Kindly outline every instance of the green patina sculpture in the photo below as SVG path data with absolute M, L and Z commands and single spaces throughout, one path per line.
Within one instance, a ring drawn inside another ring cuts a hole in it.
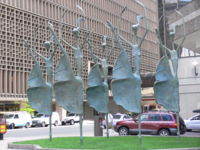
M 162 44 L 159 32 L 160 31 L 156 30 L 157 36 L 159 40 L 159 43 L 163 52 L 164 56 L 161 58 L 156 70 L 156 81 L 154 85 L 154 91 L 156 99 L 156 102 L 161 105 L 166 109 L 170 111 L 176 112 L 180 112 L 179 99 L 179 83 L 177 74 L 178 68 L 178 51 L 179 49 L 182 45 L 185 39 L 185 27 L 184 18 L 183 20 L 183 31 L 184 35 L 182 40 L 180 44 L 177 48 L 176 50 L 174 47 L 174 43 L 172 43 L 173 47 L 173 49 L 172 50 L 168 49 L 165 45 Z M 170 33 L 173 37 L 175 33 L 175 28 L 174 31 Z M 177 11 L 181 16 L 180 12 Z
M 52 34 L 55 42 L 63 54 L 56 68 L 55 75 L 55 79 L 54 90 L 56 98 L 57 104 L 62 107 L 66 109 L 68 111 L 72 113 L 78 114 L 82 114 L 83 112 L 83 105 L 82 107 L 83 101 L 83 85 L 81 77 L 82 55 L 80 51 L 81 50 L 79 47 L 75 47 L 71 46 L 72 48 L 75 52 L 75 56 L 77 60 L 78 71 L 78 75 L 76 76 L 75 76 L 71 67 L 70 59 L 66 51 L 66 50 L 61 43 L 53 29 L 53 25 L 49 23 L 48 26 L 49 27 Z M 61 39 L 63 42 L 69 45 L 67 42 L 62 39 Z
M 111 30 L 116 40 L 120 47 L 121 52 L 116 61 L 113 68 L 113 69 L 112 91 L 114 100 L 117 104 L 122 106 L 122 107 L 130 112 L 139 113 L 139 123 L 138 127 L 139 133 L 139 144 L 142 144 L 141 131 L 141 119 L 140 115 L 141 111 L 141 87 L 142 81 L 140 75 L 141 52 L 141 46 L 146 36 L 148 31 L 147 29 L 148 23 L 147 25 L 146 11 L 146 7 L 140 2 L 136 0 L 137 3 L 144 8 L 144 16 L 137 16 L 136 19 L 137 23 L 133 25 L 132 26 L 132 30 L 135 36 L 135 44 L 130 42 L 120 35 L 118 30 L 109 22 L 107 22 L 107 23 Z M 121 41 L 121 39 L 125 41 L 125 42 L 129 44 L 132 50 L 132 56 L 134 59 L 135 67 L 135 71 L 133 74 L 132 69 L 132 62 L 130 63 L 128 56 L 123 45 Z M 139 28 L 140 22 L 143 17 L 145 21 L 145 32 L 143 36 L 140 40 L 140 42 L 137 33 L 137 32 Z
M 107 63 L 109 55 L 107 57 L 102 59 L 97 56 L 93 54 L 93 51 L 92 46 L 90 41 L 88 41 L 89 49 L 91 53 L 92 58 L 95 64 L 91 69 L 91 70 L 88 77 L 88 87 L 86 91 L 88 101 L 91 107 L 92 107 L 97 111 L 103 113 L 108 113 L 108 73 L 108 65 Z M 106 43 L 106 37 L 104 37 L 103 49 L 105 49 Z M 97 62 L 99 61 L 100 63 Z
M 50 123 L 49 130 L 49 139 L 52 140 L 52 123 L 51 119 L 52 111 L 52 107 L 53 89 L 53 59 L 54 53 L 56 48 L 54 48 L 52 52 L 50 52 L 51 44 L 52 41 L 46 41 L 44 44 L 44 45 L 48 52 L 48 57 L 45 57 L 36 51 L 36 46 L 34 45 L 32 50 L 31 46 L 30 46 L 27 41 L 24 41 L 25 45 L 25 47 L 29 50 L 32 57 L 35 63 L 35 65 L 32 70 L 29 76 L 27 94 L 29 102 L 32 108 L 36 109 L 39 113 L 49 115 L 49 125 Z M 37 55 L 41 57 L 45 62 L 45 66 L 47 71 L 47 82 L 43 79 L 42 70 L 41 72 L 40 66 L 38 61 L 36 60 L 35 55 Z M 36 39 L 35 36 L 34 34 L 34 39 Z M 37 31 L 36 29 L 35 33 L 36 35 L 36 31 Z
M 32 108 L 36 109 L 39 113 L 49 115 L 53 114 L 52 113 L 52 72 L 53 67 L 52 64 L 52 60 L 54 53 L 54 51 L 50 53 L 49 57 L 45 57 L 40 54 L 36 51 L 36 46 L 34 45 L 32 50 L 31 46 L 30 46 L 27 41 L 24 41 L 25 45 L 25 47 L 29 50 L 33 60 L 34 60 L 35 64 L 29 76 L 27 94 L 29 102 Z M 45 62 L 45 66 L 47 70 L 47 82 L 43 79 L 42 70 L 41 72 L 40 66 L 38 61 L 36 60 L 35 55 L 37 55 L 41 57 Z M 50 41 L 46 41 L 44 45 L 46 49 L 50 52 L 50 47 L 51 43 Z
M 144 17 L 140 16 L 137 16 L 137 24 L 132 25 L 132 29 L 136 38 L 136 44 L 134 44 L 128 41 L 120 35 L 119 34 L 118 30 L 109 22 L 107 22 L 107 24 L 110 28 L 116 40 L 120 47 L 121 52 L 116 61 L 113 68 L 113 73 L 112 90 L 114 101 L 119 105 L 120 105 L 130 112 L 140 113 L 141 111 L 141 83 L 142 83 L 140 75 L 141 47 L 141 46 L 148 31 L 147 28 L 146 9 L 143 4 L 138 1 L 137 1 L 144 9 L 145 15 Z M 134 57 L 134 60 L 136 69 L 134 73 L 132 71 L 132 65 L 128 59 L 128 55 L 121 41 L 121 39 L 128 43 L 131 46 L 132 50 L 132 57 Z M 146 30 L 141 40 L 139 42 L 137 35 L 138 28 L 140 24 L 140 21 L 143 17 L 145 20 L 145 26 Z
M 98 56 L 94 55 L 92 45 L 90 41 L 88 40 L 89 49 L 93 60 L 95 64 L 91 69 L 91 70 L 88 77 L 88 87 L 86 91 L 87 98 L 90 106 L 94 108 L 97 111 L 101 113 L 105 113 L 106 115 L 106 124 L 108 125 L 108 112 L 109 114 L 108 105 L 109 101 L 108 88 L 108 60 L 114 48 L 114 41 L 112 48 L 109 53 L 108 53 L 106 58 L 99 58 Z M 104 40 L 102 44 L 103 52 L 105 52 L 106 44 L 106 36 L 104 36 L 103 40 Z M 109 137 L 109 135 L 108 126 L 106 126 L 107 128 L 107 137 Z M 99 61 L 100 63 L 97 62 Z
M 77 20 L 77 27 L 74 28 L 72 32 L 76 39 L 75 42 L 76 42 L 76 46 L 72 46 L 67 42 L 62 39 L 63 38 L 59 39 L 54 31 L 53 26 L 50 22 L 49 25 L 48 25 L 52 34 L 54 40 L 57 45 L 63 54 L 56 68 L 55 77 L 55 81 L 56 81 L 54 85 L 55 96 L 57 101 L 57 104 L 62 107 L 68 111 L 72 113 L 79 114 L 80 118 L 80 140 L 81 146 L 83 143 L 82 129 L 83 117 L 83 101 L 84 95 L 83 97 L 84 91 L 82 77 L 82 61 L 83 57 L 82 52 L 83 47 L 86 41 L 87 37 L 86 36 L 84 41 L 81 45 L 79 39 L 80 32 L 80 28 L 81 22 L 85 20 L 84 19 L 83 17 L 79 17 Z M 77 75 L 74 75 L 73 70 L 72 71 L 70 60 L 65 48 L 63 46 L 61 42 L 71 47 L 74 52 L 77 68 Z
M 177 135 L 180 136 L 179 119 L 180 106 L 179 101 L 179 83 L 177 74 L 178 70 L 178 51 L 181 46 L 182 48 L 182 45 L 185 39 L 185 24 L 183 16 L 179 11 L 175 11 L 181 16 L 182 16 L 183 32 L 183 38 L 180 44 L 177 48 L 177 49 L 174 48 L 174 44 L 172 41 L 172 45 L 173 49 L 172 50 L 168 49 L 165 45 L 162 44 L 159 31 L 157 29 L 156 31 L 159 42 L 160 45 L 164 55 L 163 56 L 160 60 L 158 66 L 157 64 L 156 73 L 156 81 L 154 84 L 154 92 L 156 100 L 157 103 L 161 105 L 166 109 L 173 112 L 176 112 L 177 128 Z M 173 37 L 175 33 L 175 26 L 173 31 L 170 33 Z

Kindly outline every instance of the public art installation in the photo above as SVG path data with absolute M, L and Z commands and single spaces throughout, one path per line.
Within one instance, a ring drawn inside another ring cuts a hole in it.
M 52 85 L 53 75 L 53 64 L 52 66 L 53 57 L 55 49 L 54 48 L 52 52 L 50 52 L 51 45 L 51 41 L 46 41 L 44 44 L 44 45 L 47 50 L 49 54 L 48 57 L 45 57 L 36 51 L 36 46 L 34 45 L 32 50 L 31 46 L 30 46 L 27 41 L 24 41 L 25 45 L 25 47 L 29 50 L 33 60 L 34 60 L 35 64 L 29 76 L 27 94 L 29 102 L 32 108 L 36 109 L 39 113 L 49 115 L 50 117 L 49 122 L 50 126 L 50 141 L 52 138 L 52 134 L 51 127 L 52 127 L 51 123 L 52 105 L 53 89 Z M 38 61 L 36 60 L 35 55 L 37 55 L 41 57 L 45 62 L 45 66 L 47 71 L 47 82 L 43 79 L 42 70 L 41 72 L 40 66 Z M 36 35 L 36 31 L 37 31 L 36 29 L 35 33 Z M 34 39 L 36 39 L 35 37 L 34 35 Z
M 160 46 L 163 53 L 164 54 L 160 60 L 158 66 L 157 64 L 156 74 L 155 79 L 156 77 L 156 81 L 154 84 L 154 92 L 156 100 L 157 103 L 161 105 L 167 110 L 178 113 L 177 114 L 177 120 L 178 128 L 177 126 L 178 131 L 178 135 L 180 135 L 179 128 L 179 114 L 180 110 L 179 101 L 179 83 L 177 74 L 178 68 L 178 51 L 181 47 L 185 39 L 185 24 L 184 19 L 182 19 L 183 25 L 183 38 L 180 44 L 177 48 L 176 50 L 174 47 L 174 43 L 172 43 L 172 45 L 173 49 L 171 50 L 164 45 L 163 45 L 161 40 L 159 31 L 157 29 L 156 31 Z M 174 31 L 170 32 L 171 36 L 174 36 L 175 32 L 175 28 L 174 26 Z M 178 14 L 182 16 L 181 12 L 176 11 Z
M 92 45 L 90 41 L 88 41 L 89 49 L 93 60 L 95 64 L 94 65 L 91 69 L 89 74 L 88 77 L 88 87 L 86 91 L 88 101 L 90 106 L 94 108 L 97 111 L 101 113 L 108 113 L 108 86 L 107 82 L 108 68 L 107 59 L 102 59 L 95 55 L 94 54 Z M 100 63 L 97 62 L 100 61 Z
M 108 89 L 108 60 L 114 48 L 114 41 L 112 47 L 106 58 L 101 58 L 97 56 L 93 53 L 93 48 L 91 42 L 88 40 L 89 49 L 93 60 L 95 64 L 91 69 L 91 70 L 88 77 L 88 87 L 86 91 L 88 101 L 90 106 L 94 108 L 97 111 L 101 113 L 105 113 L 106 115 L 106 121 L 107 127 L 106 125 L 107 131 L 107 137 L 109 137 L 108 124 L 108 112 L 109 114 L 108 105 L 109 100 Z M 107 37 L 105 36 L 104 35 L 102 46 L 103 52 L 105 52 L 106 45 L 106 41 Z M 100 63 L 97 62 L 99 61 Z
M 80 118 L 80 143 L 83 144 L 82 130 L 83 116 L 83 82 L 81 77 L 82 65 L 82 60 L 83 56 L 81 51 L 85 42 L 81 44 L 79 43 L 80 25 L 82 20 L 83 22 L 83 17 L 82 19 L 81 17 L 77 19 L 77 27 L 73 29 L 73 33 L 76 39 L 76 47 L 73 46 L 68 43 L 62 39 L 58 39 L 51 23 L 49 23 L 49 27 L 53 36 L 53 38 L 55 42 L 56 43 L 63 54 L 56 68 L 55 76 L 55 80 L 54 89 L 57 102 L 58 105 L 62 107 L 68 111 L 72 113 L 79 114 Z M 60 40 L 72 48 L 74 51 L 77 67 L 77 75 L 75 76 L 71 67 L 71 65 L 70 60 L 65 48 L 63 46 L 60 41 Z
M 108 21 L 107 24 L 110 28 L 116 40 L 120 47 L 121 52 L 116 61 L 113 68 L 113 73 L 112 90 L 114 101 L 119 105 L 120 105 L 130 112 L 139 113 L 141 113 L 141 83 L 142 83 L 140 75 L 141 50 L 141 46 L 148 31 L 147 29 L 146 8 L 141 2 L 137 1 L 136 2 L 144 8 L 144 16 L 138 16 L 136 17 L 137 21 L 137 24 L 132 25 L 132 29 L 135 36 L 135 42 L 136 44 L 130 42 L 120 35 L 118 29 L 116 28 Z M 132 69 L 132 65 L 129 60 L 127 54 L 123 45 L 121 41 L 121 39 L 123 40 L 131 46 L 132 50 L 132 57 L 134 57 L 135 67 L 135 71 L 133 74 Z M 142 18 L 144 18 L 145 22 L 145 32 L 143 36 L 140 41 L 137 35 L 137 32 Z M 141 125 L 140 116 L 139 118 L 139 130 L 140 144 L 141 142 Z

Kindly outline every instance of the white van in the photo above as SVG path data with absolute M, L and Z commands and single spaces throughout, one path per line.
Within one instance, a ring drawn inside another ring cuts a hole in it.
M 32 123 L 32 119 L 31 115 L 27 112 L 23 111 L 18 111 L 16 112 L 11 112 L 5 113 L 6 123 L 8 128 L 13 129 L 16 127 L 24 127 L 28 128 L 31 127 Z
M 32 120 L 32 125 L 33 127 L 38 126 L 44 127 L 49 125 L 49 115 L 39 114 L 37 114 L 36 117 L 35 116 Z M 52 124 L 55 126 L 62 124 L 61 123 L 59 115 L 57 112 L 52 112 Z

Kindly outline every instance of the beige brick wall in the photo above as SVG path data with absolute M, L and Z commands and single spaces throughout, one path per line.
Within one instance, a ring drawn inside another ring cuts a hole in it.
M 80 12 L 76 7 L 77 4 L 81 6 L 85 11 L 87 18 L 89 29 L 94 29 L 91 39 L 93 40 L 95 54 L 100 57 L 104 57 L 108 54 L 102 52 L 101 48 L 99 46 L 102 40 L 102 34 L 111 35 L 110 31 L 104 25 L 106 20 L 110 20 L 113 24 L 117 24 L 120 19 L 119 13 L 126 5 L 128 8 L 124 14 L 121 23 L 121 34 L 129 40 L 133 38 L 130 32 L 130 27 L 135 21 L 135 16 L 139 14 L 143 14 L 143 10 L 134 0 L 89 0 L 85 1 L 77 0 L 0 0 L 0 79 L 0 95 L 1 99 L 18 98 L 26 98 L 27 81 L 29 72 L 33 66 L 33 62 L 27 51 L 23 45 L 23 39 L 28 40 L 32 45 L 36 40 L 36 47 L 38 52 L 45 56 L 47 55 L 47 51 L 43 47 L 44 42 L 49 39 L 49 33 L 47 26 L 48 21 L 52 22 L 57 32 L 61 24 L 60 17 L 64 11 L 67 11 L 66 15 L 64 19 L 62 34 L 63 38 L 68 42 L 72 44 L 74 39 L 71 32 L 75 24 L 77 18 L 81 16 Z M 142 46 L 142 57 L 141 72 L 151 72 L 155 71 L 156 64 L 159 58 L 159 53 L 158 46 L 156 43 L 156 38 L 154 30 L 158 26 L 157 11 L 157 2 L 153 0 L 147 0 L 149 1 L 142 0 L 147 7 L 148 11 L 149 32 Z M 83 62 L 83 72 L 84 85 L 87 86 L 88 65 L 88 61 L 91 61 L 88 49 L 84 47 L 83 52 L 84 57 Z M 76 66 L 73 53 L 69 47 L 65 46 L 70 57 L 74 71 L 76 72 Z M 116 58 L 119 53 L 119 49 L 116 49 L 108 62 L 112 66 Z M 60 57 L 60 52 L 57 51 L 54 59 L 55 65 Z M 142 21 L 142 26 L 139 32 L 140 37 L 144 32 L 144 24 Z M 39 57 L 38 59 L 45 74 L 44 63 Z M 35 39 L 33 39 L 34 29 L 39 28 Z M 81 34 L 81 40 L 82 42 L 86 32 L 82 29 Z M 111 40 L 109 40 L 107 50 L 111 48 Z M 130 55 L 130 49 L 127 45 L 126 47 Z

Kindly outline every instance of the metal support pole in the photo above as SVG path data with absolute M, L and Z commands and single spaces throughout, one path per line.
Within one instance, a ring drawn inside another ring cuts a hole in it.
M 179 114 L 180 113 L 176 112 L 176 116 L 177 124 L 177 136 L 180 137 L 180 122 L 179 124 L 180 120 L 179 118 Z
M 138 124 L 139 136 L 138 134 L 139 141 L 139 145 L 142 145 L 142 141 L 141 130 L 141 114 L 139 114 L 138 119 Z
M 79 119 L 80 127 L 80 145 L 83 145 L 83 115 L 81 115 L 83 114 L 79 115 Z
M 50 115 L 49 118 L 49 140 L 52 141 L 52 115 Z
M 108 139 L 109 137 L 109 130 L 108 127 L 109 129 L 108 118 L 108 112 L 106 115 L 106 134 Z

